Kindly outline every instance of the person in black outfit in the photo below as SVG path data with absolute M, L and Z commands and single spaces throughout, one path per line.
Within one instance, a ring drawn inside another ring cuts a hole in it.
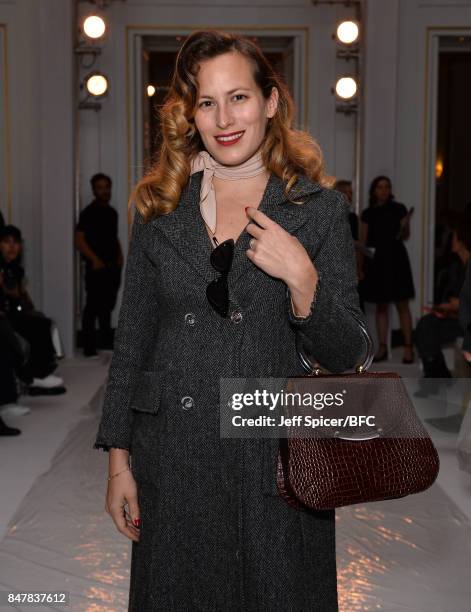
M 42 395 L 46 394 L 55 395 L 65 393 L 62 378 L 52 374 L 57 367 L 55 350 L 52 341 L 51 330 L 52 320 L 36 309 L 24 285 L 25 272 L 21 265 L 22 249 L 22 238 L 20 230 L 12 225 L 6 225 L 0 233 L 0 294 L 0 308 L 5 314 L 14 331 L 24 338 L 30 344 L 30 358 L 24 365 L 18 375 L 25 384 L 29 385 L 28 394 L 33 395 Z
M 376 320 L 378 337 L 380 346 L 374 360 L 381 361 L 387 359 L 388 310 L 390 302 L 394 302 L 397 308 L 404 337 L 404 352 L 403 363 L 413 363 L 414 359 L 412 344 L 412 319 L 408 301 L 416 296 L 408 254 L 403 241 L 409 237 L 410 233 L 409 221 L 413 210 L 407 211 L 406 207 L 393 198 L 391 180 L 385 176 L 378 176 L 372 181 L 369 192 L 369 207 L 361 213 L 360 243 L 364 246 L 375 248 L 374 258 L 364 258 L 364 271 L 363 294 L 365 301 L 376 303 Z
M 453 240 L 454 230 L 448 223 L 446 226 L 442 226 L 441 231 L 442 236 L 438 235 L 436 240 L 439 244 L 435 249 L 434 278 L 433 304 L 439 304 L 447 301 L 450 293 L 450 287 L 455 287 L 460 284 L 462 277 L 462 269 L 463 265 L 462 261 L 458 255 L 453 249 Z
M 464 333 L 463 343 L 462 347 L 464 359 L 471 364 L 471 264 L 469 259 L 466 268 L 466 276 L 460 293 L 459 302 L 459 321 Z
M 357 274 L 359 282 L 358 288 L 360 301 L 360 307 L 364 313 L 364 301 L 361 288 L 361 284 L 363 273 L 361 265 L 362 260 L 360 253 L 359 230 L 359 222 L 357 214 L 352 210 L 349 211 L 349 222 L 353 240 L 355 245 L 355 250 L 357 266 Z M 334 189 L 344 194 L 350 206 L 353 206 L 353 190 L 351 181 L 342 179 L 343 180 L 337 180 L 335 184 Z
M 344 194 L 350 206 L 353 204 L 353 195 L 352 182 L 347 180 L 338 180 L 335 184 L 334 189 Z M 359 238 L 358 217 L 355 212 L 351 210 L 349 213 L 349 221 L 352 235 L 354 242 L 358 242 Z
M 7 405 L 11 405 L 17 402 L 18 396 L 15 373 L 15 369 L 21 365 L 22 361 L 21 349 L 13 330 L 5 314 L 2 310 L 0 305 L 0 436 L 9 436 L 18 435 L 22 432 L 20 429 L 8 426 L 3 420 L 1 413 L 3 408 Z M 0 295 L 2 290 L 0 285 Z
M 460 295 L 469 265 L 471 249 L 471 223 L 464 218 L 461 223 L 457 223 L 453 232 L 452 249 L 459 257 L 461 264 L 459 275 L 453 270 L 449 278 L 449 284 L 443 295 L 443 302 L 436 305 L 432 308 L 430 313 L 422 317 L 417 325 L 415 333 L 415 340 L 423 366 L 424 378 L 451 378 L 451 373 L 446 364 L 441 347 L 445 343 L 452 342 L 464 334 L 467 348 L 469 341 L 459 317 L 460 309 Z M 421 386 L 416 396 L 425 396 L 429 393 L 438 391 L 438 382 L 428 381 L 422 381 Z
M 82 329 L 84 356 L 92 357 L 97 355 L 97 344 L 95 322 L 98 317 L 101 339 L 101 344 L 106 348 L 112 348 L 111 313 L 115 306 L 120 283 L 123 257 L 118 235 L 118 214 L 110 204 L 112 183 L 110 177 L 100 173 L 94 175 L 90 181 L 95 199 L 80 214 L 75 234 L 75 244 L 86 264 L 85 277 L 86 302 L 82 316 Z

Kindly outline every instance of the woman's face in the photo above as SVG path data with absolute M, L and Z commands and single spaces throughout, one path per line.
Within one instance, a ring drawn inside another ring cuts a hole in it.
M 225 165 L 237 165 L 244 162 L 257 152 L 264 139 L 267 120 L 275 115 L 278 99 L 278 90 L 273 86 L 270 98 L 266 100 L 253 78 L 251 62 L 239 53 L 231 52 L 201 63 L 197 78 L 198 84 L 198 93 L 195 117 L 195 125 L 208 152 L 218 162 Z M 231 140 L 221 140 L 223 136 L 236 137 Z
M 384 202 L 388 201 L 391 195 L 391 190 L 388 180 L 382 179 L 377 183 L 375 190 L 375 199 L 379 202 Z
M 10 262 L 14 261 L 20 254 L 21 250 L 21 243 L 16 241 L 12 236 L 8 236 L 0 241 L 0 251 L 5 261 Z

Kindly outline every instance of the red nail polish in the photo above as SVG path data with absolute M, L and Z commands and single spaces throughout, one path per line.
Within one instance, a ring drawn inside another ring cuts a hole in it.
M 138 528 L 140 528 L 140 522 L 141 522 L 139 518 L 138 519 L 134 519 L 133 524 L 134 522 L 134 525 Z

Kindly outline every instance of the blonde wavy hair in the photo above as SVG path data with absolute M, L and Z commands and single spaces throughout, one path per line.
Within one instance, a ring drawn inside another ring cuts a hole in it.
M 237 52 L 251 61 L 254 79 L 265 99 L 269 99 L 273 86 L 278 89 L 279 96 L 276 114 L 267 121 L 266 135 L 261 148 L 262 159 L 266 168 L 283 180 L 286 197 L 292 201 L 288 193 L 295 184 L 299 174 L 304 174 L 310 179 L 330 188 L 335 180 L 325 174 L 323 156 L 319 145 L 309 132 L 293 129 L 294 103 L 288 88 L 276 73 L 257 45 L 241 35 L 213 30 L 200 30 L 191 34 L 186 40 L 178 54 L 169 92 L 159 112 L 162 138 L 160 148 L 150 169 L 134 188 L 128 202 L 130 212 L 133 202 L 146 222 L 158 215 L 169 213 L 177 207 L 182 190 L 189 178 L 191 161 L 200 151 L 205 149 L 195 125 L 194 116 L 197 108 L 198 90 L 197 76 L 200 63 L 226 53 Z

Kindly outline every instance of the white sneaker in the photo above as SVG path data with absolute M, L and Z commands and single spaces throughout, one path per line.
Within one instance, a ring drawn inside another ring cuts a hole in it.
M 29 413 L 32 410 L 28 407 L 19 405 L 14 403 L 11 403 L 0 406 L 0 414 L 3 416 L 21 416 Z
M 44 378 L 34 378 L 30 386 L 38 387 L 43 388 L 51 388 L 63 385 L 63 379 L 59 377 L 53 375 L 49 375 Z

